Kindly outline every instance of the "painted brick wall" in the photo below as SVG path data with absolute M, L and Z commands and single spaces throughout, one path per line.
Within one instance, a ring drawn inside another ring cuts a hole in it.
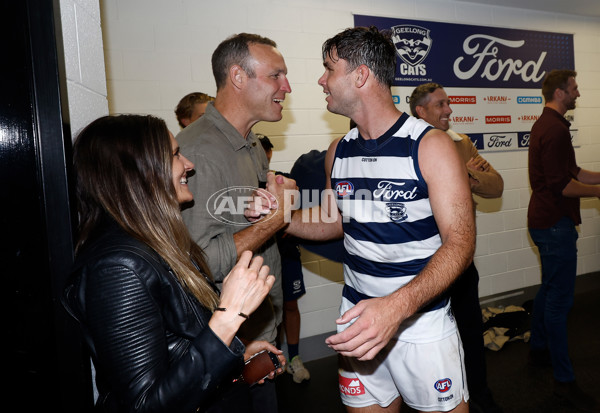
M 353 24 L 353 13 L 524 29 L 574 33 L 576 67 L 581 94 L 575 114 L 578 120 L 580 148 L 575 151 L 579 164 L 586 169 L 600 170 L 600 29 L 599 19 L 482 5 L 451 0 L 373 0 L 368 2 L 355 0 L 307 0 L 303 1 L 231 0 L 220 2 L 200 0 L 101 0 L 100 5 L 110 113 L 150 113 L 164 118 L 175 135 L 179 131 L 173 111 L 180 98 L 189 92 L 200 91 L 214 95 L 215 89 L 209 58 L 217 44 L 231 34 L 245 31 L 259 33 L 275 40 L 286 60 L 292 92 L 285 100 L 283 120 L 277 123 L 258 123 L 254 129 L 269 136 L 275 145 L 272 166 L 275 170 L 288 171 L 297 157 L 311 149 L 326 149 L 331 141 L 348 130 L 348 119 L 326 112 L 323 92 L 316 82 L 323 71 L 320 52 L 323 41 Z M 485 158 L 505 177 L 504 197 L 496 200 L 477 199 L 478 242 L 475 261 L 481 277 L 480 296 L 485 297 L 540 283 L 539 259 L 526 230 L 526 214 L 530 191 L 528 181 L 526 152 L 488 153 Z M 341 291 L 341 266 L 305 252 L 303 258 L 308 293 L 299 302 L 303 320 L 301 337 L 309 337 L 333 330 Z M 580 229 L 578 274 L 600 271 L 600 205 L 599 200 L 587 199 L 582 202 L 583 223 Z
M 67 80 L 67 96 L 72 137 L 74 137 L 80 129 L 96 118 L 108 114 L 108 106 L 104 57 L 100 16 L 100 9 L 98 0 L 60 0 L 61 27 L 65 60 L 65 68 Z

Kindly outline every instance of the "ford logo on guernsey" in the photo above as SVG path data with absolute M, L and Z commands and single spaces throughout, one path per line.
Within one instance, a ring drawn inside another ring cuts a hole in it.
M 351 195 L 354 193 L 354 187 L 352 183 L 348 181 L 343 181 L 336 184 L 336 191 L 339 197 L 340 196 L 341 197 Z
M 434 387 L 438 392 L 443 393 L 449 391 L 452 386 L 452 382 L 449 378 L 445 378 L 445 379 L 438 380 L 434 385 Z

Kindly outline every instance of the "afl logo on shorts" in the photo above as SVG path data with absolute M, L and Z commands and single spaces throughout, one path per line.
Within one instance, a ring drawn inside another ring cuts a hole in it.
M 336 191 L 338 195 L 338 196 L 342 197 L 345 196 L 352 195 L 354 191 L 354 187 L 352 183 L 348 181 L 343 181 L 336 184 Z
M 449 391 L 452 386 L 452 382 L 449 378 L 445 378 L 445 379 L 438 380 L 434 385 L 434 387 L 438 392 L 443 393 Z

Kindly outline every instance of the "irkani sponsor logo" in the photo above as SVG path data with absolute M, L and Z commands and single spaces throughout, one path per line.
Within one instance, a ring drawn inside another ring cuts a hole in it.
M 507 103 L 510 99 L 506 96 L 488 96 L 483 98 L 483 100 L 488 102 L 489 103 Z
M 539 115 L 522 115 L 518 117 L 518 121 L 519 120 L 523 122 L 534 122 L 538 120 L 539 119 Z
M 542 64 L 548 52 L 543 51 L 537 59 L 524 62 L 520 59 L 507 58 L 498 58 L 509 53 L 511 49 L 519 49 L 525 44 L 525 40 L 509 40 L 484 34 L 473 34 L 465 39 L 463 43 L 463 51 L 468 56 L 460 56 L 454 62 L 453 69 L 454 73 L 459 79 L 466 80 L 473 78 L 477 75 L 491 81 L 500 80 L 506 82 L 513 76 L 520 76 L 524 82 L 536 83 L 544 77 L 546 71 L 541 71 Z
M 473 116 L 455 116 L 451 118 L 452 123 L 455 124 L 471 124 L 473 123 L 478 119 Z
M 476 104 L 477 100 L 476 96 L 449 96 L 449 103 L 452 104 Z

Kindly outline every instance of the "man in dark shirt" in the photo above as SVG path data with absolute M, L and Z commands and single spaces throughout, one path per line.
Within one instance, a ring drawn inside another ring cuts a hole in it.
M 542 284 L 535 298 L 533 312 L 530 347 L 530 363 L 536 365 L 552 363 L 554 377 L 554 393 L 584 411 L 599 411 L 598 402 L 583 392 L 576 384 L 573 369 L 568 355 L 567 340 L 567 315 L 573 303 L 577 260 L 576 242 L 578 237 L 576 226 L 581 223 L 579 197 L 600 197 L 600 173 L 582 169 L 577 164 L 569 130 L 570 123 L 563 117 L 566 112 L 575 108 L 575 101 L 580 96 L 575 78 L 577 72 L 570 70 L 553 70 L 547 74 L 542 86 L 542 93 L 546 102 L 543 112 L 531 129 L 529 153 L 529 177 L 532 193 L 528 210 L 528 226 L 531 237 L 539 250 L 542 270 Z

